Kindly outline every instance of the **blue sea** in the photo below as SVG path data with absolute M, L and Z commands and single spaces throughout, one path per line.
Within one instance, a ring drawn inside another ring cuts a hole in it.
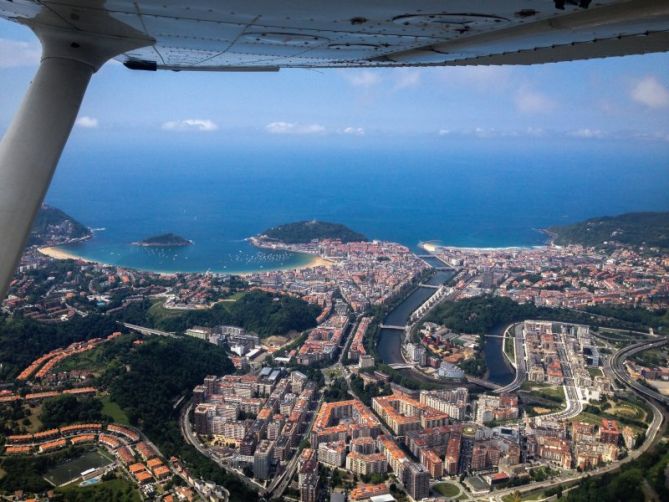
M 343 223 L 373 239 L 397 241 L 415 249 L 419 241 L 436 240 L 447 245 L 481 247 L 529 246 L 543 244 L 547 238 L 537 230 L 551 225 L 570 223 L 591 217 L 634 211 L 669 210 L 669 145 L 654 143 L 619 144 L 601 141 L 545 142 L 501 141 L 371 140 L 354 143 L 322 139 L 247 141 L 212 144 L 206 141 L 124 145 L 73 143 L 64 154 L 46 200 L 96 230 L 94 239 L 65 249 L 85 258 L 139 269 L 165 272 L 190 271 L 243 272 L 301 265 L 307 260 L 305 256 L 256 250 L 244 239 L 272 226 L 292 221 L 316 219 Z M 171 231 L 195 242 L 188 248 L 162 250 L 134 247 L 131 242 Z

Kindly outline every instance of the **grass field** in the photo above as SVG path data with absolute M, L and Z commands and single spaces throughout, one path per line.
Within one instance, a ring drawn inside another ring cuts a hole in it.
M 78 457 L 67 461 L 48 470 L 44 477 L 49 482 L 56 486 L 60 486 L 73 480 L 80 476 L 81 472 L 85 471 L 91 468 L 98 468 L 110 464 L 113 460 L 99 450 L 89 451 Z
M 561 386 L 550 386 L 532 390 L 532 394 L 538 397 L 541 397 L 545 399 L 548 399 L 557 403 L 565 403 L 565 397 L 564 388 Z
M 527 493 L 521 495 L 521 500 L 530 502 L 531 501 L 537 501 L 546 497 L 543 491 L 535 491 Z M 502 502 L 510 502 L 515 499 L 513 494 L 510 494 L 502 497 Z
M 433 486 L 433 489 L 437 492 L 442 496 L 447 497 L 454 497 L 460 493 L 460 488 L 456 485 L 452 483 L 444 482 L 445 483 L 440 483 Z
M 59 488 L 57 492 L 63 494 L 65 500 L 115 501 L 134 502 L 139 502 L 142 500 L 138 491 L 133 484 L 124 479 L 107 480 L 91 486 L 83 487 L 74 484 Z
M 113 402 L 108 395 L 100 397 L 100 400 L 103 404 L 102 413 L 110 417 L 114 422 L 119 423 L 125 425 L 130 425 L 129 420 L 126 414 L 120 407 L 117 403 Z
M 602 372 L 600 368 L 590 367 L 589 366 L 588 371 L 589 373 L 592 378 L 599 377 L 597 376 L 602 376 Z
M 39 417 L 40 417 L 42 410 L 41 404 L 33 407 L 28 406 L 24 409 L 29 413 L 28 417 L 30 421 L 30 424 L 27 428 L 27 432 L 33 433 L 39 431 L 42 427 L 42 423 Z
M 161 301 L 157 301 L 150 307 L 147 313 L 147 316 L 155 321 L 157 321 L 161 319 L 179 317 L 184 315 L 184 311 L 180 310 L 172 309 L 167 309 L 163 307 L 163 303 Z
M 645 415 L 645 412 L 637 406 L 629 403 L 620 403 L 611 408 L 607 412 L 614 415 L 626 418 L 630 418 L 634 419 L 643 420 Z
M 514 340 L 515 340 L 513 336 L 506 336 L 504 339 L 504 351 L 510 361 L 515 361 L 515 347 Z
M 598 416 L 591 413 L 585 412 L 583 412 L 573 419 L 575 421 L 580 421 L 592 424 L 599 425 L 601 422 L 601 417 Z

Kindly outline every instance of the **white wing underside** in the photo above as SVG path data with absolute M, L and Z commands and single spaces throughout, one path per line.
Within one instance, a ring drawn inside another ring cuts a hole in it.
M 125 53 L 116 58 L 133 68 L 216 71 L 271 70 L 286 67 L 304 68 L 456 65 L 529 64 L 669 51 L 669 0 L 602 0 L 598 1 L 522 0 L 224 0 L 177 1 L 173 0 L 0 0 L 0 16 L 34 27 L 44 26 L 70 34 L 73 38 L 93 36 L 139 40 L 142 47 Z

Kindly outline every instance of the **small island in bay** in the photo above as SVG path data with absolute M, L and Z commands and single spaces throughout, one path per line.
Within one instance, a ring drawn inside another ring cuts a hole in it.
M 183 247 L 192 245 L 192 241 L 186 239 L 178 235 L 171 233 L 167 233 L 147 238 L 143 240 L 131 243 L 135 246 L 146 247 Z
M 354 231 L 342 224 L 310 220 L 280 225 L 266 230 L 256 237 L 252 238 L 252 241 L 271 241 L 286 244 L 302 244 L 324 239 L 339 240 L 344 243 L 352 242 L 367 241 L 367 237 L 360 233 Z

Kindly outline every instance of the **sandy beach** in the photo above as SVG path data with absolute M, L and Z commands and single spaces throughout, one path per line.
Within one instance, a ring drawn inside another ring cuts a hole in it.
M 326 267 L 332 267 L 334 264 L 334 262 L 325 258 L 319 256 L 315 256 L 309 263 L 297 268 L 299 269 L 308 268 L 321 267 L 319 266 Z
M 92 263 L 94 261 L 85 259 L 72 253 L 66 251 L 58 247 L 45 247 L 37 249 L 43 255 L 59 260 L 65 260 L 69 259 L 82 261 Z
M 335 262 L 319 256 L 312 256 L 308 262 L 302 265 L 296 266 L 279 267 L 268 269 L 262 269 L 254 271 L 235 273 L 231 272 L 231 274 L 244 277 L 253 275 L 278 271 L 283 270 L 283 271 L 300 270 L 318 267 L 332 267 Z

